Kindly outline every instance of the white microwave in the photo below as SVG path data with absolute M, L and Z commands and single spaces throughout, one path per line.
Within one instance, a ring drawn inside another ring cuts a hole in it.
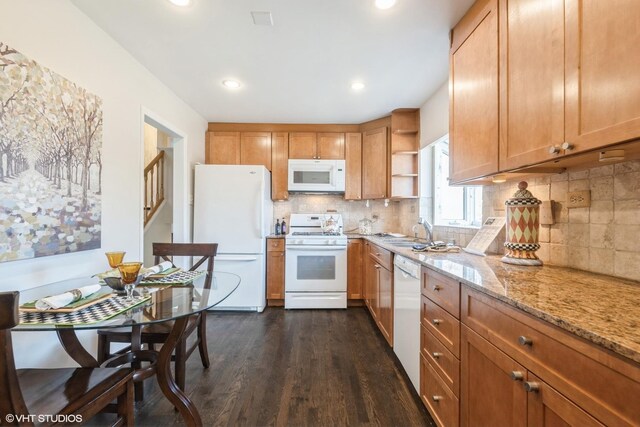
M 320 160 L 290 159 L 288 162 L 288 192 L 329 193 L 344 193 L 345 189 L 345 160 Z

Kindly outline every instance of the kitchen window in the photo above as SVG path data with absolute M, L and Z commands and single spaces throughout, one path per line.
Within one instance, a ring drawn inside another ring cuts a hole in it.
M 449 143 L 448 135 L 429 146 L 422 149 L 421 158 L 421 165 L 431 166 L 431 171 L 427 170 L 425 174 L 431 178 L 431 184 L 423 187 L 432 190 L 433 203 L 421 203 L 421 216 L 432 217 L 435 225 L 444 226 L 473 227 L 480 227 L 482 223 L 482 186 L 449 186 Z M 423 210 L 428 208 L 430 204 L 431 210 L 428 215 Z

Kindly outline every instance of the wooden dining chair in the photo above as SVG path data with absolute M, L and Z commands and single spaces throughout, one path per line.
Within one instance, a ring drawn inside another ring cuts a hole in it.
M 185 391 L 185 371 L 186 361 L 197 347 L 204 369 L 210 367 L 206 337 L 206 310 L 199 314 L 192 316 L 172 359 L 175 363 L 175 380 L 181 390 Z M 162 260 L 171 262 L 174 267 L 173 257 L 201 257 L 188 271 L 195 271 L 203 264 L 207 262 L 207 276 L 205 280 L 204 289 L 210 289 L 212 280 L 214 264 L 218 244 L 170 243 L 153 243 L 153 253 L 156 265 Z M 98 331 L 98 360 L 101 364 L 113 356 L 110 349 L 112 343 L 131 343 L 132 337 L 130 330 L 112 329 Z M 151 348 L 166 341 L 174 322 L 164 322 L 159 324 L 148 325 L 142 329 L 140 342 L 147 345 Z M 194 331 L 198 331 L 195 342 L 187 349 L 187 339 Z M 142 400 L 143 396 L 142 384 L 136 386 L 136 400 Z
M 2 416 L 1 425 L 13 425 L 56 424 L 53 422 L 39 422 L 38 415 L 60 416 L 63 420 L 67 415 L 69 422 L 60 424 L 72 424 L 80 418 L 83 423 L 98 413 L 112 406 L 112 402 L 116 401 L 117 420 L 113 425 L 134 426 L 134 408 L 133 371 L 129 368 L 79 368 L 49 369 L 16 369 L 11 336 L 11 329 L 19 323 L 18 305 L 19 292 L 2 292 L 0 296 L 0 412 Z M 37 417 L 28 423 L 24 417 L 30 415 Z

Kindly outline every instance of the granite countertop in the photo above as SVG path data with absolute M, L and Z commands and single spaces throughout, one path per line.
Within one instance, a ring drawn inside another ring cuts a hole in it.
M 502 263 L 499 256 L 480 257 L 464 253 L 417 253 L 408 248 L 401 248 L 385 242 L 385 238 L 350 234 L 351 238 L 364 238 L 386 249 L 411 259 L 528 313 L 634 361 L 640 363 L 640 283 L 623 279 L 568 268 L 551 266 L 535 267 L 524 267 Z

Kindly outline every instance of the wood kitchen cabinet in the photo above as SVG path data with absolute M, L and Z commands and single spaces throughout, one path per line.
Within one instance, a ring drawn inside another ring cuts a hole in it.
M 317 147 L 316 151 L 317 155 L 317 159 L 330 159 L 345 160 L 345 133 L 331 133 L 317 133 Z
M 289 158 L 296 159 L 345 159 L 345 134 L 336 132 L 315 133 L 313 132 L 290 132 Z
M 378 297 L 379 287 L 377 265 L 376 261 L 367 255 L 365 259 L 365 303 L 376 324 L 378 320 Z
M 315 132 L 290 132 L 289 137 L 289 159 L 316 159 L 317 134 Z
M 419 132 L 420 122 L 419 109 L 410 109 L 405 108 L 392 111 L 391 118 L 391 132 L 390 153 L 391 159 L 390 164 L 391 168 L 390 173 L 390 198 L 396 199 L 413 198 L 418 198 L 419 180 L 418 158 L 419 150 Z
M 272 161 L 271 136 L 270 132 L 207 132 L 207 138 L 205 152 L 206 164 L 252 165 L 263 165 L 270 170 Z
M 207 132 L 205 152 L 205 160 L 207 164 L 228 164 L 232 165 L 236 164 L 240 164 L 240 132 Z
M 344 196 L 345 200 L 362 200 L 362 133 L 347 133 L 345 141 L 345 166 L 346 170 L 345 185 L 345 192 Z
M 523 427 L 527 426 L 527 392 L 522 385 L 527 373 L 525 368 L 506 355 L 469 329 L 463 326 L 461 334 L 462 349 L 461 362 L 461 397 L 460 414 L 461 426 L 502 426 Z
M 269 238 L 267 241 L 267 255 L 266 280 L 268 305 L 273 306 L 282 306 L 284 301 L 284 294 L 285 290 L 284 286 L 285 272 L 285 240 L 282 238 Z
M 588 150 L 640 137 L 640 80 L 639 76 L 640 64 L 640 2 L 632 0 L 589 1 L 583 0 L 566 0 L 566 36 L 565 57 L 566 71 L 566 122 L 565 139 L 571 145 L 569 153 Z
M 364 273 L 363 260 L 363 251 L 364 245 L 362 239 L 348 239 L 347 256 L 347 299 L 363 299 L 363 277 Z
M 362 152 L 362 199 L 383 199 L 387 198 L 388 157 L 387 127 L 381 127 L 379 128 L 370 130 L 363 133 Z
M 640 138 L 640 80 L 637 73 L 640 68 L 640 2 L 633 0 L 617 0 L 604 2 L 581 0 L 538 0 L 533 8 L 529 0 L 478 0 L 452 31 L 450 58 L 450 140 L 451 183 L 460 183 L 495 174 L 543 164 L 548 166 L 568 155 L 593 151 Z M 593 156 L 583 156 L 562 161 L 558 166 L 576 167 L 593 161 Z
M 421 363 L 426 366 L 421 367 L 420 396 L 438 425 L 443 426 L 458 425 L 460 394 L 460 323 L 459 319 L 460 309 L 460 283 L 452 279 L 423 266 L 421 270 L 421 330 L 420 343 Z
M 271 133 L 267 132 L 241 132 L 240 137 L 240 163 L 243 165 L 262 165 L 271 171 L 272 157 L 272 144 Z
M 378 325 L 383 335 L 390 346 L 393 346 L 393 309 L 394 311 L 393 302 L 393 279 L 392 272 L 388 269 L 381 266 L 377 267 L 378 279 L 378 314 Z
M 288 163 L 289 141 L 289 135 L 285 132 L 273 132 L 271 138 L 272 142 L 271 146 L 272 150 L 271 154 L 272 158 L 271 164 L 272 178 L 272 193 L 271 198 L 274 200 L 288 200 Z
M 463 323 L 461 341 L 461 425 L 482 425 L 478 420 L 487 419 L 486 425 L 524 425 L 528 419 L 531 425 L 640 425 L 640 414 L 637 403 L 640 399 L 640 371 L 637 364 L 630 363 L 577 337 L 481 293 L 463 286 L 461 294 L 461 315 Z M 509 418 L 500 418 L 509 414 Z
M 529 0 L 499 0 L 500 64 L 500 170 L 508 170 L 553 159 L 561 154 L 561 146 L 565 140 L 564 129 L 564 79 L 565 75 L 564 58 L 565 27 L 564 0 L 538 0 L 534 9 Z
M 499 131 L 498 127 L 499 107 L 499 75 L 498 0 L 478 0 L 451 32 L 450 75 L 450 112 L 449 116 L 450 132 L 449 138 L 450 178 L 452 183 L 458 183 L 470 179 L 485 176 L 498 172 Z
M 552 427 L 561 426 L 602 427 L 603 425 L 536 376 L 528 372 L 527 379 L 531 392 L 527 392 L 527 416 L 528 426 Z M 535 386 L 535 390 L 530 388 Z
M 366 255 L 365 292 L 365 301 L 368 308 L 378 327 L 390 346 L 393 346 L 393 279 L 391 271 L 393 264 L 393 253 L 367 241 L 365 248 Z

